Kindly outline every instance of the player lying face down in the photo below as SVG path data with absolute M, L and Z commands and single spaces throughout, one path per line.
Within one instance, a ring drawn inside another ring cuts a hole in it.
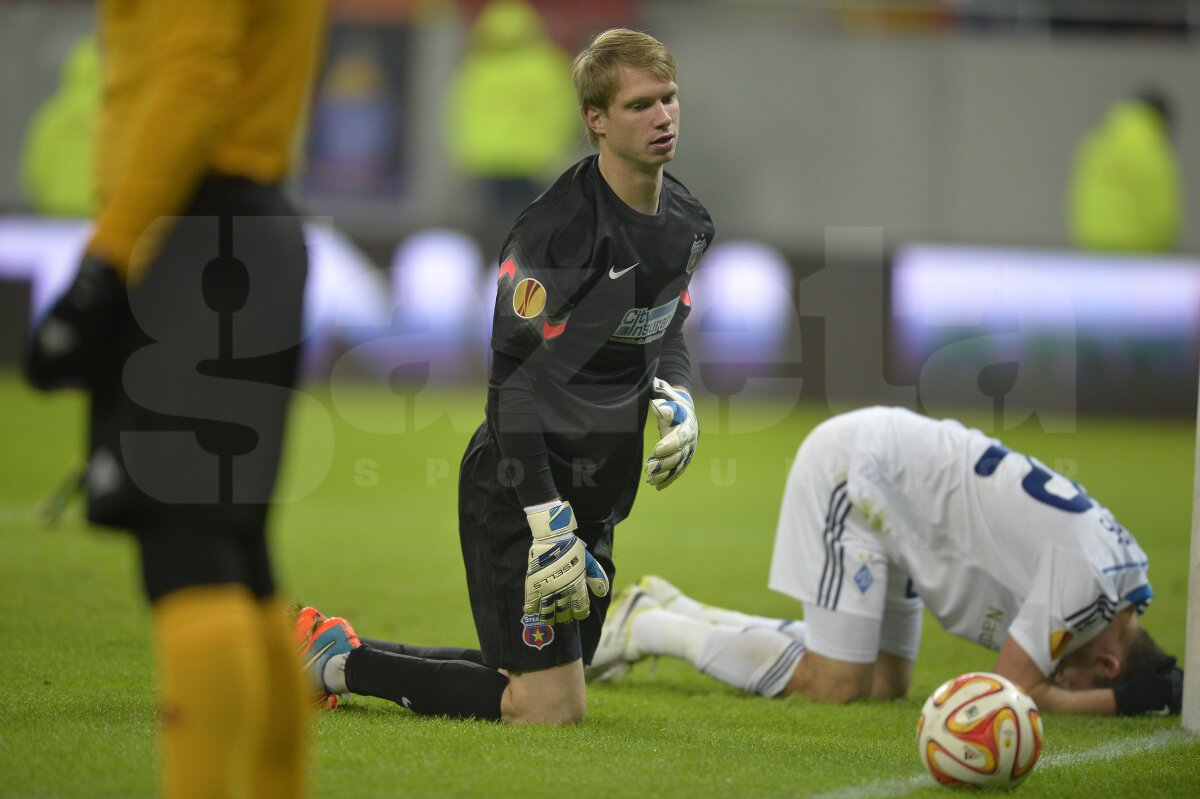
M 659 577 L 647 577 L 616 599 L 589 677 L 612 678 L 646 655 L 674 655 L 733 685 L 765 696 L 796 695 L 827 702 L 905 696 L 910 684 L 925 607 L 947 631 L 998 651 L 993 670 L 1025 688 L 1043 711 L 1102 715 L 1181 711 L 1182 672 L 1139 623 L 1152 597 L 1147 558 L 1131 534 L 1081 486 L 991 438 L 951 420 L 934 421 L 902 409 L 870 408 L 838 416 L 817 427 L 801 445 L 782 499 L 769 586 L 804 603 L 804 622 L 758 617 L 705 605 L 688 597 Z

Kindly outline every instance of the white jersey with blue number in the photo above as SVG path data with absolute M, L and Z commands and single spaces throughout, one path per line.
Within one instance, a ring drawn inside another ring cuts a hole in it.
M 997 650 L 1009 634 L 1047 675 L 1057 661 L 1102 631 L 1114 614 L 1134 605 L 1140 613 L 1151 598 L 1146 555 L 1113 515 L 1076 483 L 1052 471 L 1036 459 L 1005 448 L 1000 442 L 952 420 L 935 421 L 903 409 L 876 407 L 853 412 L 856 431 L 845 482 L 848 499 L 868 519 L 890 560 L 903 566 L 924 603 L 947 631 Z

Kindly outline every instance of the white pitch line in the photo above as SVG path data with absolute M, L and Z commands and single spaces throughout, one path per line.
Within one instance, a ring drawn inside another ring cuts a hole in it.
M 1184 744 L 1200 742 L 1200 738 L 1181 728 L 1158 731 L 1148 736 L 1122 739 L 1111 741 L 1083 751 L 1055 753 L 1045 756 L 1040 766 L 1052 768 L 1067 767 L 1099 760 L 1114 759 Z
M 1038 765 L 1039 769 L 1070 767 L 1100 760 L 1109 760 L 1186 744 L 1200 742 L 1200 738 L 1181 728 L 1159 731 L 1147 736 L 1126 738 L 1110 741 L 1090 749 L 1050 754 L 1043 756 Z M 937 783 L 925 772 L 906 777 L 888 780 L 877 780 L 824 793 L 809 795 L 809 799 L 878 799 L 901 796 L 923 787 L 932 787 Z
M 810 795 L 809 799 L 881 799 L 885 797 L 901 796 L 923 786 L 932 786 L 936 784 L 926 773 L 919 773 L 904 779 L 878 780 L 825 793 Z

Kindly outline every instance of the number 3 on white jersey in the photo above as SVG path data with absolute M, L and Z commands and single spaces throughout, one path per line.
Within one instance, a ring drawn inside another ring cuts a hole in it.
M 1041 503 L 1071 513 L 1082 513 L 1093 507 L 1094 503 L 1079 484 L 1050 470 L 1030 456 L 1015 453 L 1000 445 L 991 445 L 974 464 L 974 472 L 981 477 L 990 477 L 996 470 L 1002 460 L 1010 454 L 1025 458 L 1030 464 L 1031 470 L 1023 479 L 1021 484 L 1024 491 L 1031 497 Z M 1076 488 L 1074 496 L 1067 498 L 1047 490 L 1047 484 L 1055 478 L 1068 482 Z

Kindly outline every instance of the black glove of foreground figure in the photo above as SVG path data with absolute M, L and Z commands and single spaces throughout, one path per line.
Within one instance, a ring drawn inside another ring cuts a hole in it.
M 1176 657 L 1166 656 L 1150 664 L 1136 673 L 1128 680 L 1114 687 L 1117 711 L 1118 715 L 1126 716 L 1150 713 L 1163 715 L 1180 713 L 1182 704 L 1183 672 L 1176 664 Z
M 32 332 L 25 363 L 26 377 L 32 385 L 43 390 L 67 387 L 91 387 L 100 354 L 111 342 L 112 324 L 124 294 L 122 282 L 112 267 L 100 259 L 88 255 L 82 261 L 72 283 L 38 322 Z

